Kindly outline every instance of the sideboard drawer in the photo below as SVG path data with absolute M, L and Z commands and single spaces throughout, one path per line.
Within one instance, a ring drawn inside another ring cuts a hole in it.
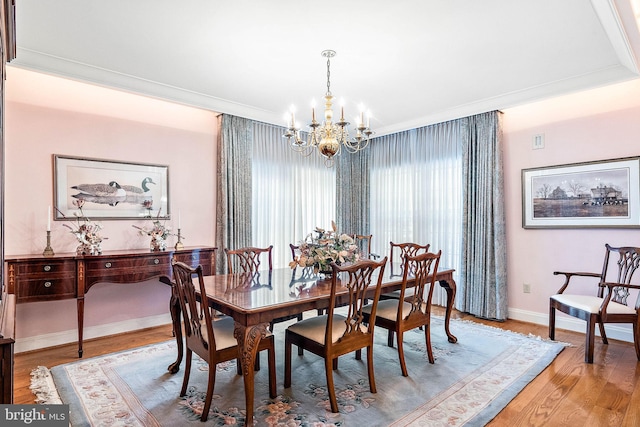
M 61 277 L 61 275 L 75 275 L 75 261 L 71 260 L 43 260 L 41 261 L 37 261 L 17 263 L 12 263 L 15 269 L 16 276 L 30 275 L 31 276 L 39 274 L 56 277 Z
M 114 257 L 102 256 L 98 259 L 89 259 L 85 261 L 86 269 L 86 279 L 89 284 L 97 282 L 113 282 L 117 283 L 128 282 L 134 283 L 170 274 L 170 254 L 164 253 L 151 253 L 142 255 L 127 257 Z
M 27 280 L 19 280 L 17 288 L 17 301 L 22 303 L 27 302 L 42 301 L 73 298 L 76 296 L 75 291 L 76 290 L 75 277 L 71 276 L 66 278 L 44 278 L 40 279 L 30 278 Z
M 21 303 L 25 302 L 42 301 L 71 298 L 76 297 L 75 272 L 76 262 L 72 259 L 52 259 L 48 260 L 33 260 L 22 262 L 8 262 L 7 279 L 9 286 L 16 294 L 17 302 Z

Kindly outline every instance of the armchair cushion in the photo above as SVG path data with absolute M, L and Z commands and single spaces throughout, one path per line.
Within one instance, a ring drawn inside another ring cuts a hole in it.
M 594 296 L 565 294 L 557 294 L 550 297 L 552 299 L 562 304 L 574 307 L 581 310 L 591 313 L 598 313 L 604 300 L 605 299 Z M 636 310 L 632 307 L 610 301 L 607 307 L 607 313 L 612 314 L 635 314 Z

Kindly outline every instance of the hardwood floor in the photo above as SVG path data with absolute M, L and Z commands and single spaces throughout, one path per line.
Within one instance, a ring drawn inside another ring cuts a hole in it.
M 558 357 L 493 419 L 488 425 L 492 427 L 516 426 L 640 426 L 640 366 L 632 344 L 613 340 L 606 347 L 597 339 L 594 356 L 594 365 L 584 364 L 584 334 L 559 330 L 555 333 L 557 340 L 573 344 L 561 352 Z M 77 360 L 76 343 L 68 345 L 25 353 L 15 354 L 15 382 L 14 401 L 18 404 L 33 403 L 33 396 L 29 388 L 31 370 L 40 365 L 49 367 Z M 91 357 L 172 339 L 170 325 L 86 341 L 84 347 L 84 358 Z M 548 337 L 548 327 L 511 320 L 502 323 L 481 320 L 469 315 L 455 312 L 454 317 L 478 322 L 521 333 Z M 443 311 L 436 307 L 433 314 L 442 315 Z

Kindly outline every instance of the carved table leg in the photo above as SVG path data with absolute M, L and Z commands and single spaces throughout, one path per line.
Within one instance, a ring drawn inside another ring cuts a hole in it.
M 176 289 L 172 285 L 172 293 L 170 301 L 170 311 L 172 319 L 173 332 L 176 339 L 177 351 L 177 360 L 168 366 L 168 371 L 173 374 L 179 371 L 181 362 L 183 358 L 183 344 L 181 322 L 181 309 L 179 300 L 175 293 Z
M 261 339 L 266 335 L 267 331 L 268 323 L 264 323 L 245 326 L 235 321 L 234 335 L 238 342 L 238 354 L 242 369 L 245 391 L 246 415 L 245 425 L 249 426 L 253 424 L 254 398 L 254 388 L 255 384 L 254 377 L 254 370 L 258 347 Z
M 449 325 L 456 292 L 456 284 L 452 277 L 446 277 L 448 278 L 439 281 L 440 286 L 446 290 L 447 296 L 447 302 L 445 318 L 445 331 L 447 336 L 450 343 L 457 343 L 457 337 L 450 333 Z

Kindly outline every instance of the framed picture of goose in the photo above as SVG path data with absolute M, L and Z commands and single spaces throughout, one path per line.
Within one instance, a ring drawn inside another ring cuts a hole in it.
M 170 219 L 169 205 L 168 166 L 112 160 L 73 157 L 54 154 L 54 188 L 55 220 L 75 219 L 78 215 L 93 219 L 133 219 L 154 218 Z

